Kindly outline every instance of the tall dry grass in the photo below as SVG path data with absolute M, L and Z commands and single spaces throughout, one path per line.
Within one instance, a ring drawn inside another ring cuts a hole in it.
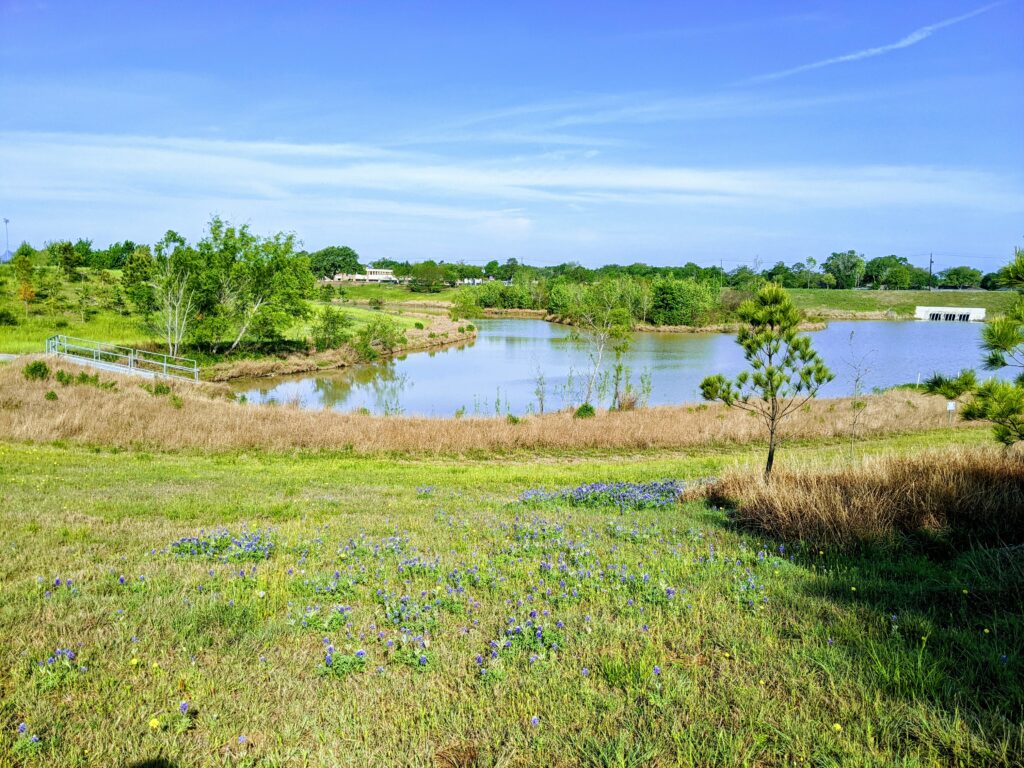
M 117 379 L 117 389 L 109 391 L 90 386 L 59 387 L 55 382 L 28 382 L 22 375 L 25 359 L 0 367 L 0 438 L 28 441 L 66 440 L 90 444 L 185 449 L 351 449 L 363 452 L 400 451 L 447 453 L 490 451 L 585 449 L 634 450 L 744 444 L 764 440 L 763 425 L 750 414 L 718 405 L 680 406 L 598 414 L 594 419 L 576 420 L 568 412 L 528 417 L 513 425 L 502 419 L 436 419 L 405 417 L 381 417 L 325 411 L 306 411 L 294 406 L 242 405 L 228 400 L 225 389 L 210 385 L 173 384 L 177 398 L 151 395 L 140 386 L 145 380 L 101 373 L 103 380 Z M 940 400 L 906 392 L 893 392 L 868 398 L 857 429 L 860 438 L 941 428 L 946 423 L 945 405 Z M 849 400 L 822 400 L 813 402 L 785 425 L 785 437 L 793 439 L 842 438 L 849 434 L 854 411 Z M 77 372 L 80 368 L 66 361 L 48 361 L 51 366 Z M 43 397 L 50 388 L 56 390 L 58 401 L 48 401 Z
M 801 471 L 785 470 L 774 472 L 768 485 L 759 472 L 733 471 L 705 489 L 710 500 L 733 508 L 738 523 L 787 539 L 808 541 L 820 544 L 847 546 L 861 542 L 888 543 L 919 534 L 957 542 L 975 542 L 989 544 L 1024 544 L 1024 456 L 995 448 L 938 452 L 870 458 L 857 465 Z

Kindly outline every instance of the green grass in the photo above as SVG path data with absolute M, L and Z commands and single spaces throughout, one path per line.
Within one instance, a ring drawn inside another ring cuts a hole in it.
M 988 313 L 1002 313 L 1008 310 L 1015 300 L 1016 294 L 1007 292 L 972 290 L 958 291 L 943 290 L 930 292 L 918 290 L 898 291 L 877 291 L 810 289 L 787 289 L 797 307 L 812 313 L 817 310 L 833 310 L 863 312 L 884 312 L 891 310 L 900 316 L 912 316 L 916 306 L 984 307 Z
M 699 504 L 635 511 L 516 503 L 525 488 L 561 488 L 592 481 L 703 477 L 737 462 L 761 462 L 760 450 L 485 459 L 335 454 L 159 453 L 0 443 L 0 521 L 5 531 L 0 569 L 0 765 L 120 765 L 161 757 L 176 765 L 926 765 L 1003 765 L 1023 758 L 1021 568 L 995 552 L 973 551 L 940 561 L 916 552 L 847 554 L 807 549 L 734 530 L 721 512 Z M 277 546 L 268 560 L 211 561 L 172 554 L 172 541 L 221 527 L 270 529 Z M 863 443 L 860 450 L 874 452 L 981 439 L 963 430 Z M 843 444 L 789 446 L 781 460 L 799 462 L 844 455 Z M 489 641 L 530 620 L 531 609 L 545 628 L 539 640 L 527 629 L 491 660 Z M 44 664 L 56 647 L 74 649 L 77 662 L 67 668 Z M 34 746 L 14 733 L 20 721 L 41 740 Z M 325 674 L 326 636 L 339 663 Z
M 342 288 L 347 299 L 358 301 L 368 301 L 374 299 L 379 299 L 387 303 L 397 304 L 411 302 L 426 302 L 453 301 L 459 290 L 455 288 L 446 288 L 436 293 L 427 293 L 413 292 L 405 285 L 373 285 L 343 284 Z

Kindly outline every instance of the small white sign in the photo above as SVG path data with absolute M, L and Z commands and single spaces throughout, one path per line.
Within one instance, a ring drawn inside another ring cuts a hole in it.
M 947 411 L 951 411 L 949 412 L 955 411 L 956 407 L 956 401 L 947 401 Z

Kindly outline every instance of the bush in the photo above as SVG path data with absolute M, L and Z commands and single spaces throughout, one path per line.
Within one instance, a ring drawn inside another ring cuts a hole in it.
M 508 414 L 506 418 L 507 423 L 513 425 L 518 424 L 522 421 L 520 418 L 512 414 Z
M 424 325 L 421 321 L 417 321 L 414 323 L 414 327 L 418 330 L 422 330 L 424 329 Z
M 574 418 L 579 419 L 591 418 L 595 416 L 596 412 L 593 406 L 589 403 L 585 403 L 577 408 L 573 415 Z
M 37 360 L 27 364 L 23 369 L 23 375 L 28 380 L 33 380 L 44 381 L 48 379 L 50 375 L 50 370 L 47 364 L 41 360 Z
M 381 350 L 391 352 L 406 341 L 405 336 L 394 319 L 386 315 L 379 315 L 374 317 L 357 331 L 354 344 L 362 359 L 370 360 L 376 358 Z
M 858 466 L 819 470 L 777 471 L 768 485 L 757 472 L 733 473 L 708 486 L 705 493 L 710 502 L 730 507 L 736 522 L 778 537 L 824 545 L 850 546 L 861 543 L 891 544 L 916 535 L 958 544 L 989 543 L 1008 545 L 1024 544 L 1024 461 L 1020 456 L 992 451 L 882 457 L 870 460 Z
M 350 315 L 334 307 L 326 306 L 319 314 L 313 324 L 312 328 L 313 342 L 318 352 L 336 348 L 349 339 L 349 330 L 353 323 Z
M 45 394 L 44 398 L 48 401 L 57 401 L 58 397 L 56 393 L 52 389 Z
M 0 309 L 0 326 L 17 326 L 18 322 L 16 316 L 8 309 Z

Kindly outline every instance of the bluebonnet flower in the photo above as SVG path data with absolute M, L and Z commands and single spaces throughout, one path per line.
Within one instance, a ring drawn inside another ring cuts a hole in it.
M 582 676 L 585 677 L 589 676 L 589 670 L 587 667 L 583 667 L 581 671 Z
M 189 708 L 189 703 L 186 701 L 182 701 L 179 706 L 179 710 L 182 715 L 187 715 Z
M 22 722 L 18 725 L 17 730 L 18 734 L 25 734 L 27 730 L 27 724 L 24 722 Z
M 530 723 L 532 727 L 536 727 L 540 724 L 540 720 L 539 716 L 533 716 L 530 721 Z
M 426 666 L 428 661 L 427 656 L 422 654 L 419 658 L 419 662 L 420 666 Z
M 661 666 L 655 665 L 653 669 L 653 674 L 656 676 L 660 676 L 662 671 L 660 667 Z

